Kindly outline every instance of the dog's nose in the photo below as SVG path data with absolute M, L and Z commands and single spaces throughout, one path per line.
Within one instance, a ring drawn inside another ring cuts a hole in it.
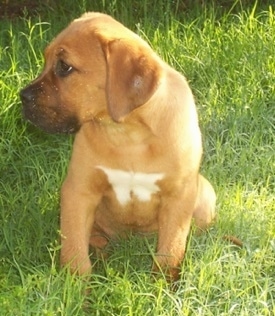
M 33 101 L 34 100 L 34 96 L 32 90 L 28 88 L 25 88 L 20 91 L 20 96 L 22 103 L 28 103 Z

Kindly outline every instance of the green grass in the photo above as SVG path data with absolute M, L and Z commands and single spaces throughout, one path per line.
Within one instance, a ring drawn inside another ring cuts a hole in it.
M 98 1 L 95 6 L 84 0 L 77 4 L 73 1 L 66 1 L 66 6 L 62 5 L 63 1 L 43 9 L 39 16 L 0 20 L 0 252 L 0 305 L 1 315 L 201 315 L 271 316 L 275 314 L 275 169 L 274 156 L 275 122 L 275 12 L 271 5 L 254 6 L 236 1 L 227 7 L 193 5 L 183 8 L 180 1 Z M 202 171 L 214 184 L 218 197 L 218 221 L 208 233 L 201 236 L 191 236 L 177 289 L 173 291 L 162 278 L 155 282 L 150 275 L 151 254 L 154 250 L 155 238 L 145 239 L 133 236 L 129 240 L 111 244 L 108 249 L 110 255 L 107 260 L 95 260 L 95 267 L 92 279 L 88 286 L 91 291 L 86 302 L 83 293 L 83 281 L 58 268 L 59 246 L 59 190 L 66 173 L 72 141 L 72 137 L 47 135 L 22 120 L 18 91 L 39 73 L 43 65 L 43 48 L 68 22 L 86 10 L 98 10 L 110 13 L 149 41 L 156 51 L 171 65 L 186 75 L 194 92 L 197 102 L 205 149 Z M 243 240 L 245 246 L 241 249 L 222 239 L 225 234 L 235 235 Z

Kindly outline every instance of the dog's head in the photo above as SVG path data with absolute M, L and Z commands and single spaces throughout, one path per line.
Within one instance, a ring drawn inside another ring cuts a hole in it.
M 22 90 L 20 94 L 23 105 L 23 114 L 27 119 L 47 132 L 56 133 L 73 133 L 79 130 L 83 123 L 94 120 L 101 113 L 106 113 L 115 121 L 119 122 L 132 111 L 146 103 L 154 93 L 157 87 L 160 75 L 160 68 L 158 60 L 148 45 L 135 34 L 118 22 L 106 15 L 98 13 L 88 13 L 73 22 L 55 38 L 45 50 L 45 64 L 43 72 L 32 83 Z

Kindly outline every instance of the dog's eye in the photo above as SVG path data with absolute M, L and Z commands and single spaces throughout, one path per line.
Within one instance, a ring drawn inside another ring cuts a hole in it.
M 63 61 L 61 60 L 59 60 L 56 65 L 56 67 L 55 71 L 58 76 L 63 77 L 68 76 L 74 69 L 74 68 Z

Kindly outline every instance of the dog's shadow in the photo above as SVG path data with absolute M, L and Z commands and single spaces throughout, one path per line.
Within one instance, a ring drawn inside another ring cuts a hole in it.
M 103 275 L 106 277 L 120 276 L 122 277 L 126 275 L 131 279 L 131 275 L 138 273 L 143 273 L 150 274 L 152 264 L 157 242 L 157 234 L 151 234 L 144 236 L 141 234 L 130 234 L 125 238 L 118 238 L 114 240 L 110 240 L 106 247 L 102 250 L 97 250 L 93 248 L 90 249 L 90 257 L 93 264 L 93 272 L 97 274 Z

